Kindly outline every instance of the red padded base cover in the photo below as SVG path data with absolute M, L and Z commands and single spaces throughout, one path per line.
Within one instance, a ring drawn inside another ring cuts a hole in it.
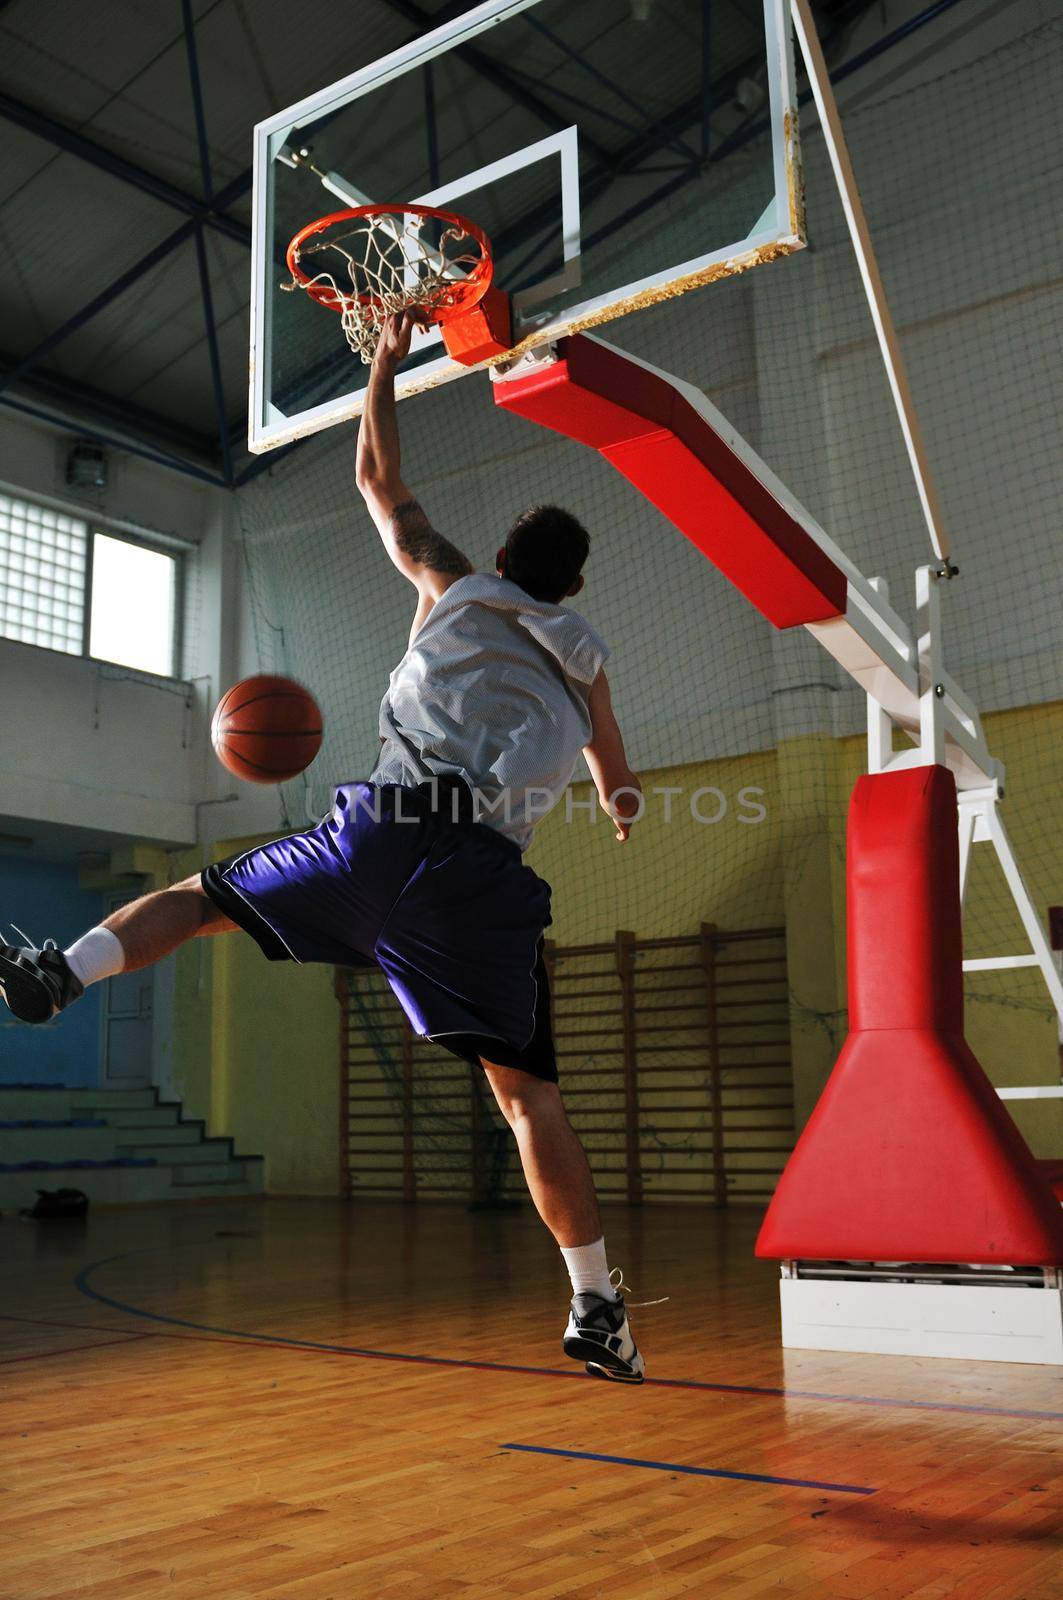
M 780 1181 L 756 1243 L 759 1257 L 1052 1265 L 1063 1263 L 1063 1214 L 1050 1185 L 962 1036 L 962 965 L 955 785 L 951 772 L 940 766 L 860 778 L 850 806 L 848 849 L 848 937 L 851 1034 Z
M 1063 1205 L 1063 1158 L 1047 1158 L 1038 1160 L 1038 1169 L 1049 1184 L 1059 1202 Z
M 496 404 L 596 449 L 649 500 L 777 627 L 785 628 L 845 615 L 848 580 L 810 535 L 690 403 L 668 380 L 594 340 L 578 336 L 559 341 L 560 360 L 493 385 Z

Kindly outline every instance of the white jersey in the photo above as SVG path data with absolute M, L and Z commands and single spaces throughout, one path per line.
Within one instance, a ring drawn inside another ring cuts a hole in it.
M 458 775 L 476 792 L 479 818 L 526 849 L 537 820 L 556 804 L 570 782 L 579 753 L 591 738 L 589 690 L 610 650 L 586 620 L 568 607 L 535 600 L 511 580 L 475 573 L 455 581 L 436 602 L 392 675 L 380 708 L 381 751 L 369 781 L 374 784 L 418 784 L 435 776 Z

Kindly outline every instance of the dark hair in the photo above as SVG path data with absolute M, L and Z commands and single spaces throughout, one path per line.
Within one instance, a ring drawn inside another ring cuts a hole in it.
M 555 506 L 537 505 L 526 509 L 517 519 L 508 533 L 505 544 L 504 575 L 536 599 L 556 604 L 568 593 L 585 563 L 589 550 L 589 535 L 577 519 L 569 513 Z

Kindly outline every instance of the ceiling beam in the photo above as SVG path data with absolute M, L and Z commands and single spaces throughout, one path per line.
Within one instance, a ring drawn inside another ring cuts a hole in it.
M 0 400 L 0 406 L 34 418 L 47 424 L 141 458 L 220 488 L 229 487 L 218 472 L 198 463 L 156 448 L 134 436 L 125 436 L 80 419 L 76 420 L 19 397 L 5 394 Z
M 551 44 L 557 51 L 612 95 L 617 98 L 645 124 L 650 131 L 656 130 L 660 135 L 662 144 L 670 146 L 681 158 L 692 161 L 698 160 L 694 149 L 683 140 L 662 126 L 650 113 L 619 84 L 609 77 L 544 23 L 528 12 L 521 17 L 522 22 Z
M 227 201 L 220 195 L 213 201 L 199 199 L 42 112 L 0 91 L 0 117 L 24 129 L 49 143 L 184 214 L 202 220 L 207 226 L 250 249 L 250 230 L 237 220 L 225 214 L 223 204 L 230 203 L 250 186 L 250 173 L 244 174 L 224 191 Z M 243 185 L 234 193 L 235 184 Z
M 563 117 L 503 66 L 474 44 L 456 46 L 451 53 L 479 76 L 493 85 L 552 131 L 558 131 L 568 125 Z M 381 0 L 386 7 L 419 29 L 421 33 L 432 31 L 439 23 L 439 17 L 424 10 L 417 0 Z M 609 152 L 584 133 L 580 142 L 599 160 L 608 162 Z
M 220 444 L 223 473 L 227 484 L 233 484 L 233 466 L 225 397 L 206 237 L 202 223 L 196 222 L 194 237 L 208 355 Z M 203 194 L 209 204 L 213 195 L 213 176 L 196 42 L 192 0 L 181 0 L 188 69 L 200 161 Z
M 48 370 L 39 370 L 23 377 L 11 392 L 29 398 L 35 398 L 72 408 L 71 428 L 76 430 L 80 417 L 93 418 L 98 424 L 132 428 L 139 431 L 147 443 L 200 457 L 202 465 L 210 465 L 218 454 L 218 441 L 214 433 L 207 435 L 134 401 L 127 400 L 84 382 Z M 6 393 L 0 396 L 0 405 L 8 398 Z M 0 352 L 0 362 L 10 359 Z
M 22 356 L 14 359 L 10 369 L 0 373 L 0 393 L 31 371 L 54 349 L 90 321 L 137 281 L 170 255 L 196 232 L 197 223 L 189 221 L 157 244 L 108 286 Z
M 203 309 L 205 330 L 216 418 L 218 426 L 223 470 L 226 481 L 231 485 L 233 481 L 232 455 L 221 364 L 206 243 L 202 227 L 197 227 L 195 233 L 196 254 Z
M 77 331 L 118 298 L 137 281 L 194 235 L 198 221 L 194 219 L 184 224 L 150 250 L 89 302 L 83 306 L 30 351 L 18 358 L 10 371 L 0 374 L 0 394 L 10 384 L 34 368 L 40 360 L 71 335 Z M 250 186 L 252 173 L 248 170 L 230 183 L 218 196 L 219 203 L 226 204 Z
M 204 200 L 210 204 L 213 196 L 213 178 L 207 133 L 201 81 L 195 35 L 195 24 L 190 0 L 181 0 L 182 17 L 194 118 L 196 129 L 201 171 L 201 184 Z

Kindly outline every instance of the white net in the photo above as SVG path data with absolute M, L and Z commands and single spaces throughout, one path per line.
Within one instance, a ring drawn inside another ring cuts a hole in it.
M 366 364 L 371 364 L 386 318 L 405 309 L 426 317 L 454 305 L 466 289 L 470 278 L 484 267 L 484 249 L 477 239 L 455 222 L 441 222 L 420 214 L 396 212 L 351 215 L 328 231 L 310 237 L 296 253 L 296 262 L 305 276 L 296 275 L 281 288 L 309 293 L 321 305 L 340 312 L 343 332 L 351 350 Z M 328 264 L 313 270 L 322 256 Z

